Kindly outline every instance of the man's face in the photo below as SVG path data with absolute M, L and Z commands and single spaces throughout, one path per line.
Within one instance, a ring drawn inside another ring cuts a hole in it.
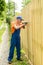
M 18 19 L 17 18 L 17 23 L 20 24 L 22 20 Z

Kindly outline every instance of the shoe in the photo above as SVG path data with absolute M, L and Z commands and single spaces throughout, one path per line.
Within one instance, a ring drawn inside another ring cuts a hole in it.
M 9 61 L 8 64 L 11 64 L 12 62 L 13 61 Z
M 19 61 L 24 61 L 21 59 L 16 59 Z

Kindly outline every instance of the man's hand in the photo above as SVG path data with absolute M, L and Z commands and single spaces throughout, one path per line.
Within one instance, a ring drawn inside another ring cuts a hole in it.
M 28 22 L 24 22 L 21 24 L 26 24 L 24 25 L 28 24 Z
M 24 24 L 23 28 L 25 29 L 25 27 L 28 23 L 29 22 L 24 22 L 21 24 Z

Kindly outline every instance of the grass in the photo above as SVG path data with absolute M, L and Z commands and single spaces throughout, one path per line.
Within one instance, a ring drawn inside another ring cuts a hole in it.
M 5 30 L 5 28 L 2 28 L 0 31 L 0 42 L 2 42 L 2 36 Z
M 16 51 L 15 49 L 13 61 L 12 65 L 30 65 L 28 59 L 26 58 L 24 53 L 22 51 L 21 54 L 21 59 L 22 57 L 23 61 L 17 61 L 16 56 Z
M 15 58 L 14 57 L 12 65 L 30 65 L 27 59 L 23 53 L 21 57 L 23 60 L 24 61 L 18 61 L 16 60 L 16 56 L 14 56 Z

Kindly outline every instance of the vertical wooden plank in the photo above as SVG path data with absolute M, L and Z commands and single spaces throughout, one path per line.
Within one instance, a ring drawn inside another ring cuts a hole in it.
M 42 41 L 41 49 L 42 53 L 42 65 L 43 65 L 43 0 L 41 0 L 41 31 L 42 39 L 41 37 Z
M 34 65 L 41 65 L 41 48 L 40 48 L 40 44 L 41 44 L 41 32 L 40 31 L 41 31 L 40 25 L 42 25 L 40 24 L 40 10 L 41 8 L 40 8 L 40 0 L 38 1 L 38 0 L 33 0 L 34 2 L 33 6 L 35 7 L 33 8 L 34 14 L 33 16 L 35 17 L 34 25 L 33 25 L 35 28 L 33 33 L 34 33 L 33 35 L 34 35 L 34 37 L 33 40 L 35 41 L 33 42 L 33 48 L 34 48 L 34 51 L 33 54 L 34 54 Z M 37 59 L 37 57 L 40 59 Z M 32 23 L 33 23 L 33 20 Z M 39 57 L 40 56 L 40 58 Z M 34 25 L 35 25 L 35 26 Z M 40 55 L 39 54 L 40 54 Z

